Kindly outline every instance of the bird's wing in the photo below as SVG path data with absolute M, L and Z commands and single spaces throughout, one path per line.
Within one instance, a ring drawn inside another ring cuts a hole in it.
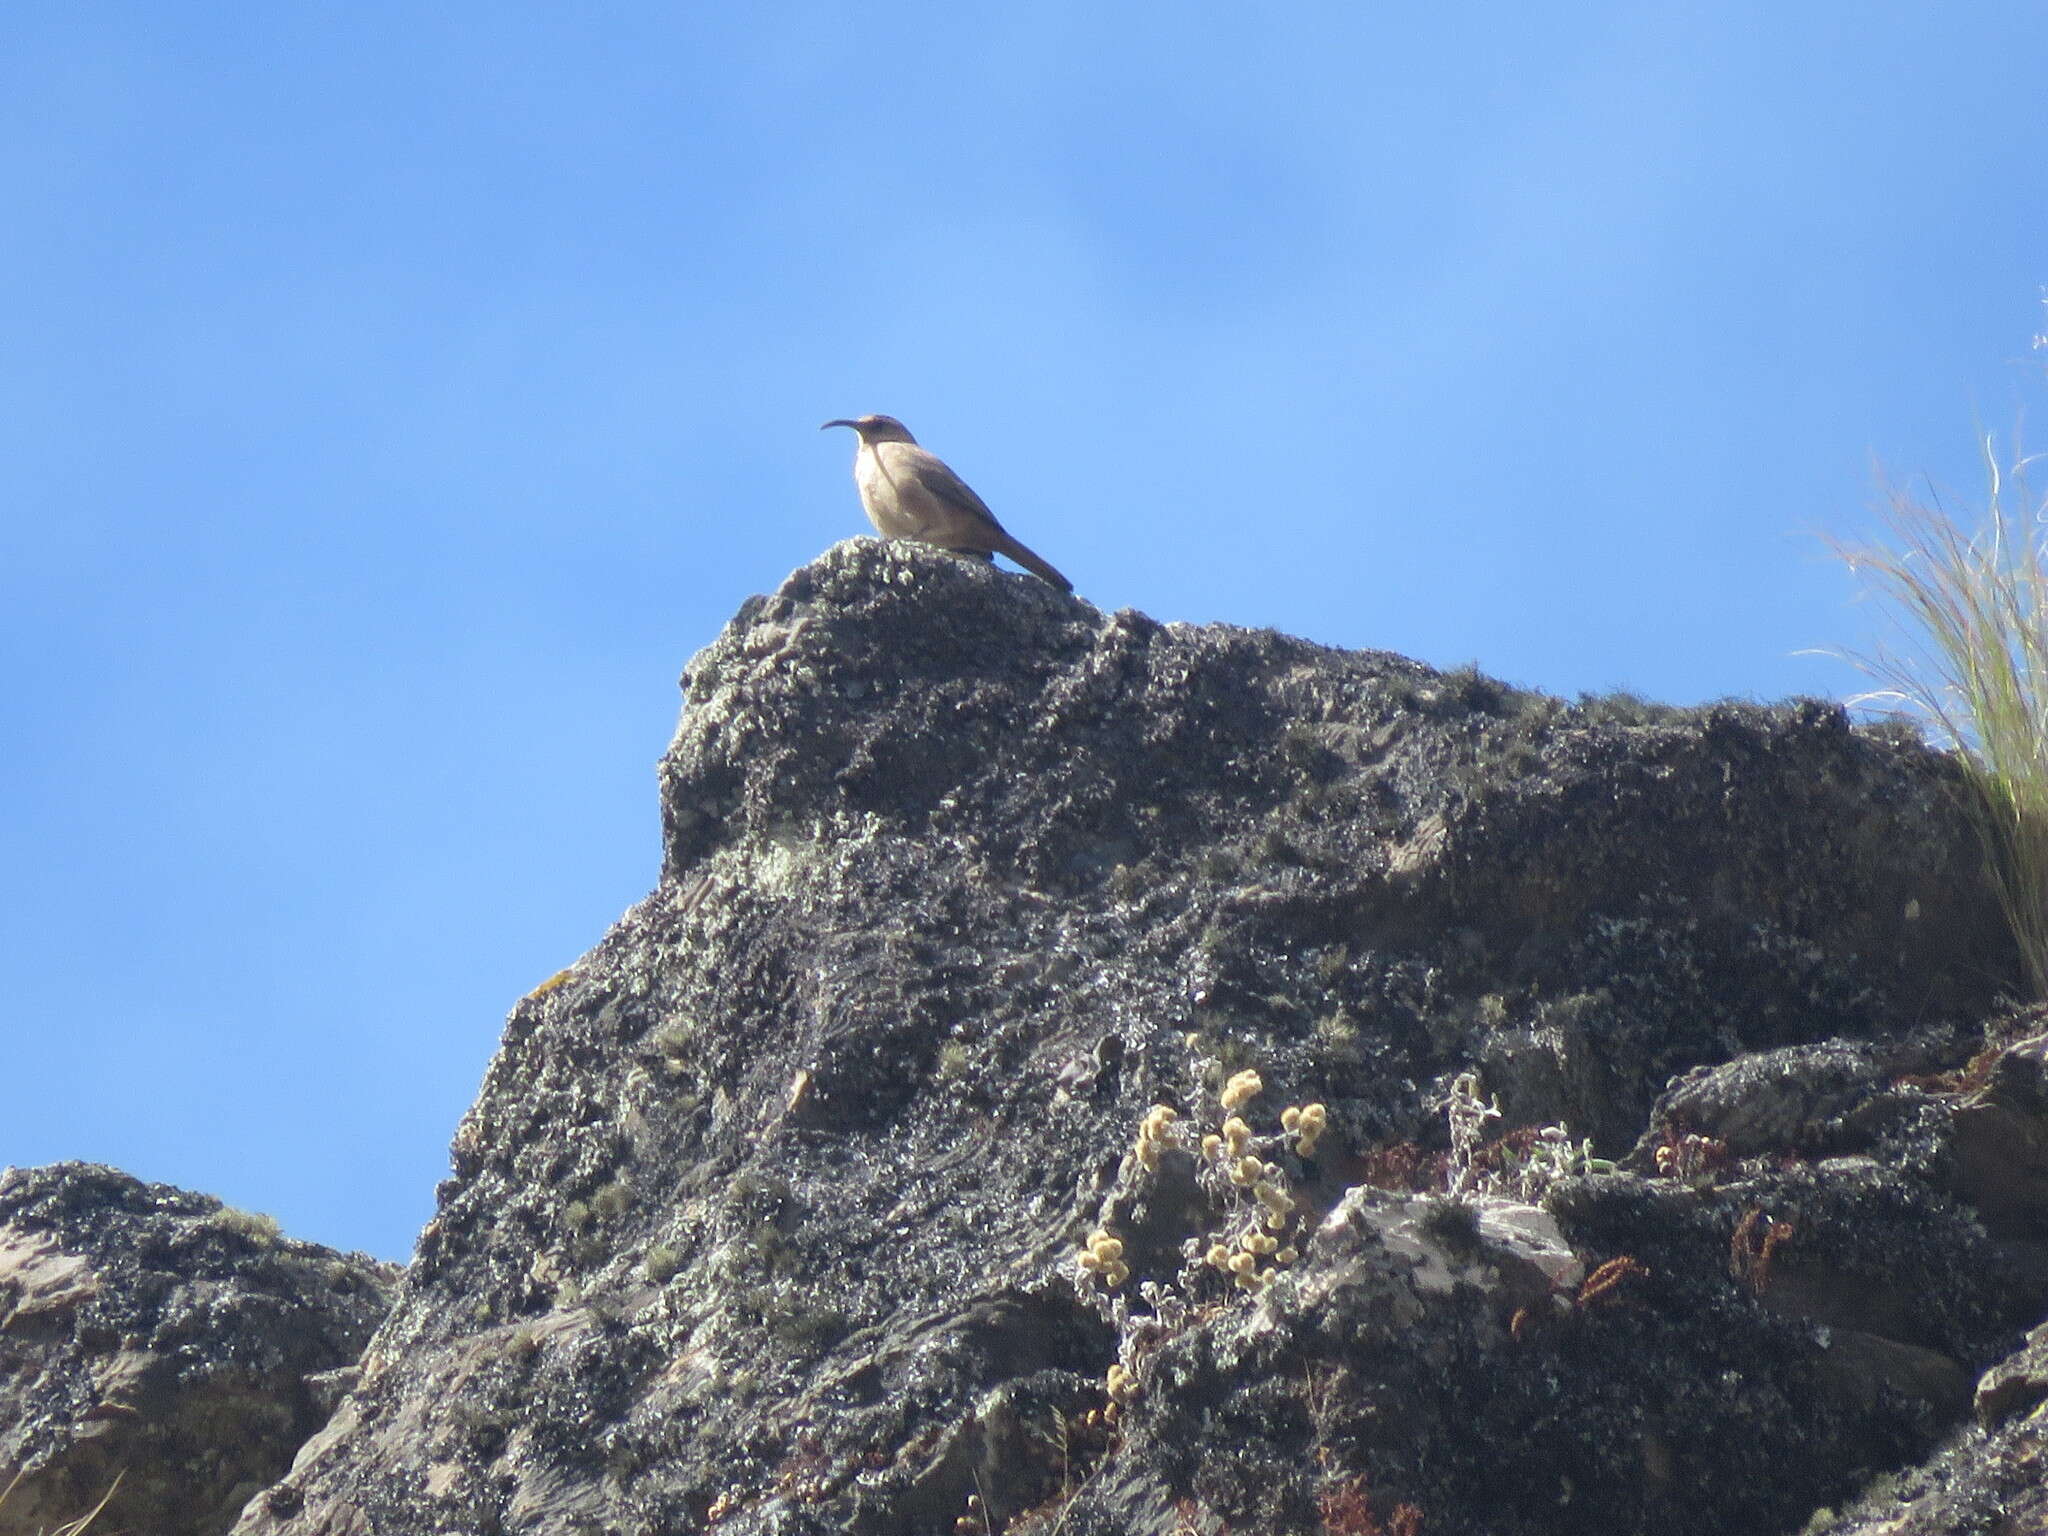
M 987 524 L 989 528 L 1001 533 L 1001 524 L 980 497 L 941 460 L 916 445 L 907 445 L 914 460 L 918 481 L 932 494 L 956 509 Z

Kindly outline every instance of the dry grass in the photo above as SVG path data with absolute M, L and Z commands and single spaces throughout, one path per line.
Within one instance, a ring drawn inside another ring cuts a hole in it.
M 1982 442 L 1989 489 L 1983 514 L 1970 525 L 1950 512 L 1937 496 L 1891 491 L 1885 523 L 1890 540 L 1882 544 L 1833 546 L 1896 622 L 1900 646 L 1848 658 L 1884 686 L 1853 701 L 1927 723 L 1959 752 L 1972 791 L 1971 802 L 1989 866 L 2036 999 L 2048 999 L 2048 547 L 2048 506 L 2034 501 L 2025 481 L 2026 458 L 2002 469 L 1992 439 Z
M 85 1514 L 75 1519 L 63 1523 L 44 1532 L 41 1536 L 81 1536 L 94 1522 L 104 1510 L 113 1497 L 120 1484 L 121 1476 L 117 1475 L 97 1505 Z M 0 1489 L 0 1507 L 3 1507 L 20 1482 L 23 1475 L 23 1471 L 17 1471 L 4 1489 Z

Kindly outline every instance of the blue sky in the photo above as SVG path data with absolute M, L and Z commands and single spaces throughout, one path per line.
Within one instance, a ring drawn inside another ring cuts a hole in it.
M 0 1164 L 92 1157 L 275 1214 L 297 1235 L 404 1257 L 511 1002 L 594 943 L 658 869 L 654 763 L 675 725 L 677 674 L 744 598 L 863 525 L 832 416 L 899 414 L 1095 603 L 1394 650 L 1565 694 L 1623 686 L 1668 701 L 1852 692 L 1855 675 L 1800 649 L 1867 642 L 1872 618 L 1812 534 L 1868 526 L 1875 461 L 1974 493 L 1973 435 L 2039 399 L 2048 238 L 2048 13 L 2032 0 L 1979 4 L 1719 4 L 1162 6 L 158 5 L 110 2 L 11 13 L 0 73 L 0 655 L 10 694 L 0 752 L 0 958 L 10 982 Z

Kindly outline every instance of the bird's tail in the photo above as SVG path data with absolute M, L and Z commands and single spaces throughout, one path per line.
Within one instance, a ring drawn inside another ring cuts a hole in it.
M 1073 584 L 1055 568 L 1013 537 L 1004 533 L 1002 542 L 997 547 L 998 551 L 1061 591 L 1071 593 Z

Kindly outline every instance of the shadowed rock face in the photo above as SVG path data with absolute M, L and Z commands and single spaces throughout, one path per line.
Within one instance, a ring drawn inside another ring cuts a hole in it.
M 689 667 L 682 727 L 662 763 L 663 881 L 586 958 L 516 1006 L 401 1294 L 337 1415 L 237 1528 L 253 1532 L 1356 1532 L 1786 1531 L 1967 1414 L 1970 1383 L 2038 1312 L 2044 1290 L 2021 1231 L 1989 1234 L 1964 1204 L 1951 1112 L 1975 1086 L 1956 1076 L 2014 968 L 1943 759 L 1814 704 L 1673 711 L 1622 699 L 1569 704 L 1378 653 L 1338 653 L 1269 633 L 1157 624 L 913 546 L 841 545 L 741 613 Z M 1223 1131 L 1226 1080 L 1249 1067 L 1262 1086 L 1241 1104 L 1292 1260 L 1257 1256 L 1252 1292 L 1200 1257 L 1251 1206 L 1199 1142 Z M 1559 1121 L 1627 1170 L 1530 1175 L 1534 1128 Z M 1757 1054 L 1772 1104 L 1744 1116 L 1739 1084 L 1660 1103 L 1669 1079 Z M 1448 1146 L 1445 1107 L 1460 1073 L 1500 1100 L 1492 1149 Z M 1112 1292 L 1074 1254 L 1100 1228 L 1133 1274 Z M 1325 1103 L 1330 1127 L 1305 1156 L 1280 1111 Z M 1179 1112 L 1143 1158 L 1133 1143 L 1151 1105 Z M 1108 1414 L 1112 1362 L 1135 1382 Z
M 0 1504 L 0 1534 L 34 1536 L 87 1514 L 114 1488 L 95 1528 L 176 1535 L 225 1532 L 250 1496 L 283 1473 L 297 1448 L 328 1414 L 337 1393 L 319 1375 L 350 1366 L 389 1306 L 399 1267 L 280 1237 L 272 1222 L 224 1207 L 217 1199 L 135 1179 L 109 1168 L 74 1163 L 0 1172 L 0 1488 L 20 1474 Z

